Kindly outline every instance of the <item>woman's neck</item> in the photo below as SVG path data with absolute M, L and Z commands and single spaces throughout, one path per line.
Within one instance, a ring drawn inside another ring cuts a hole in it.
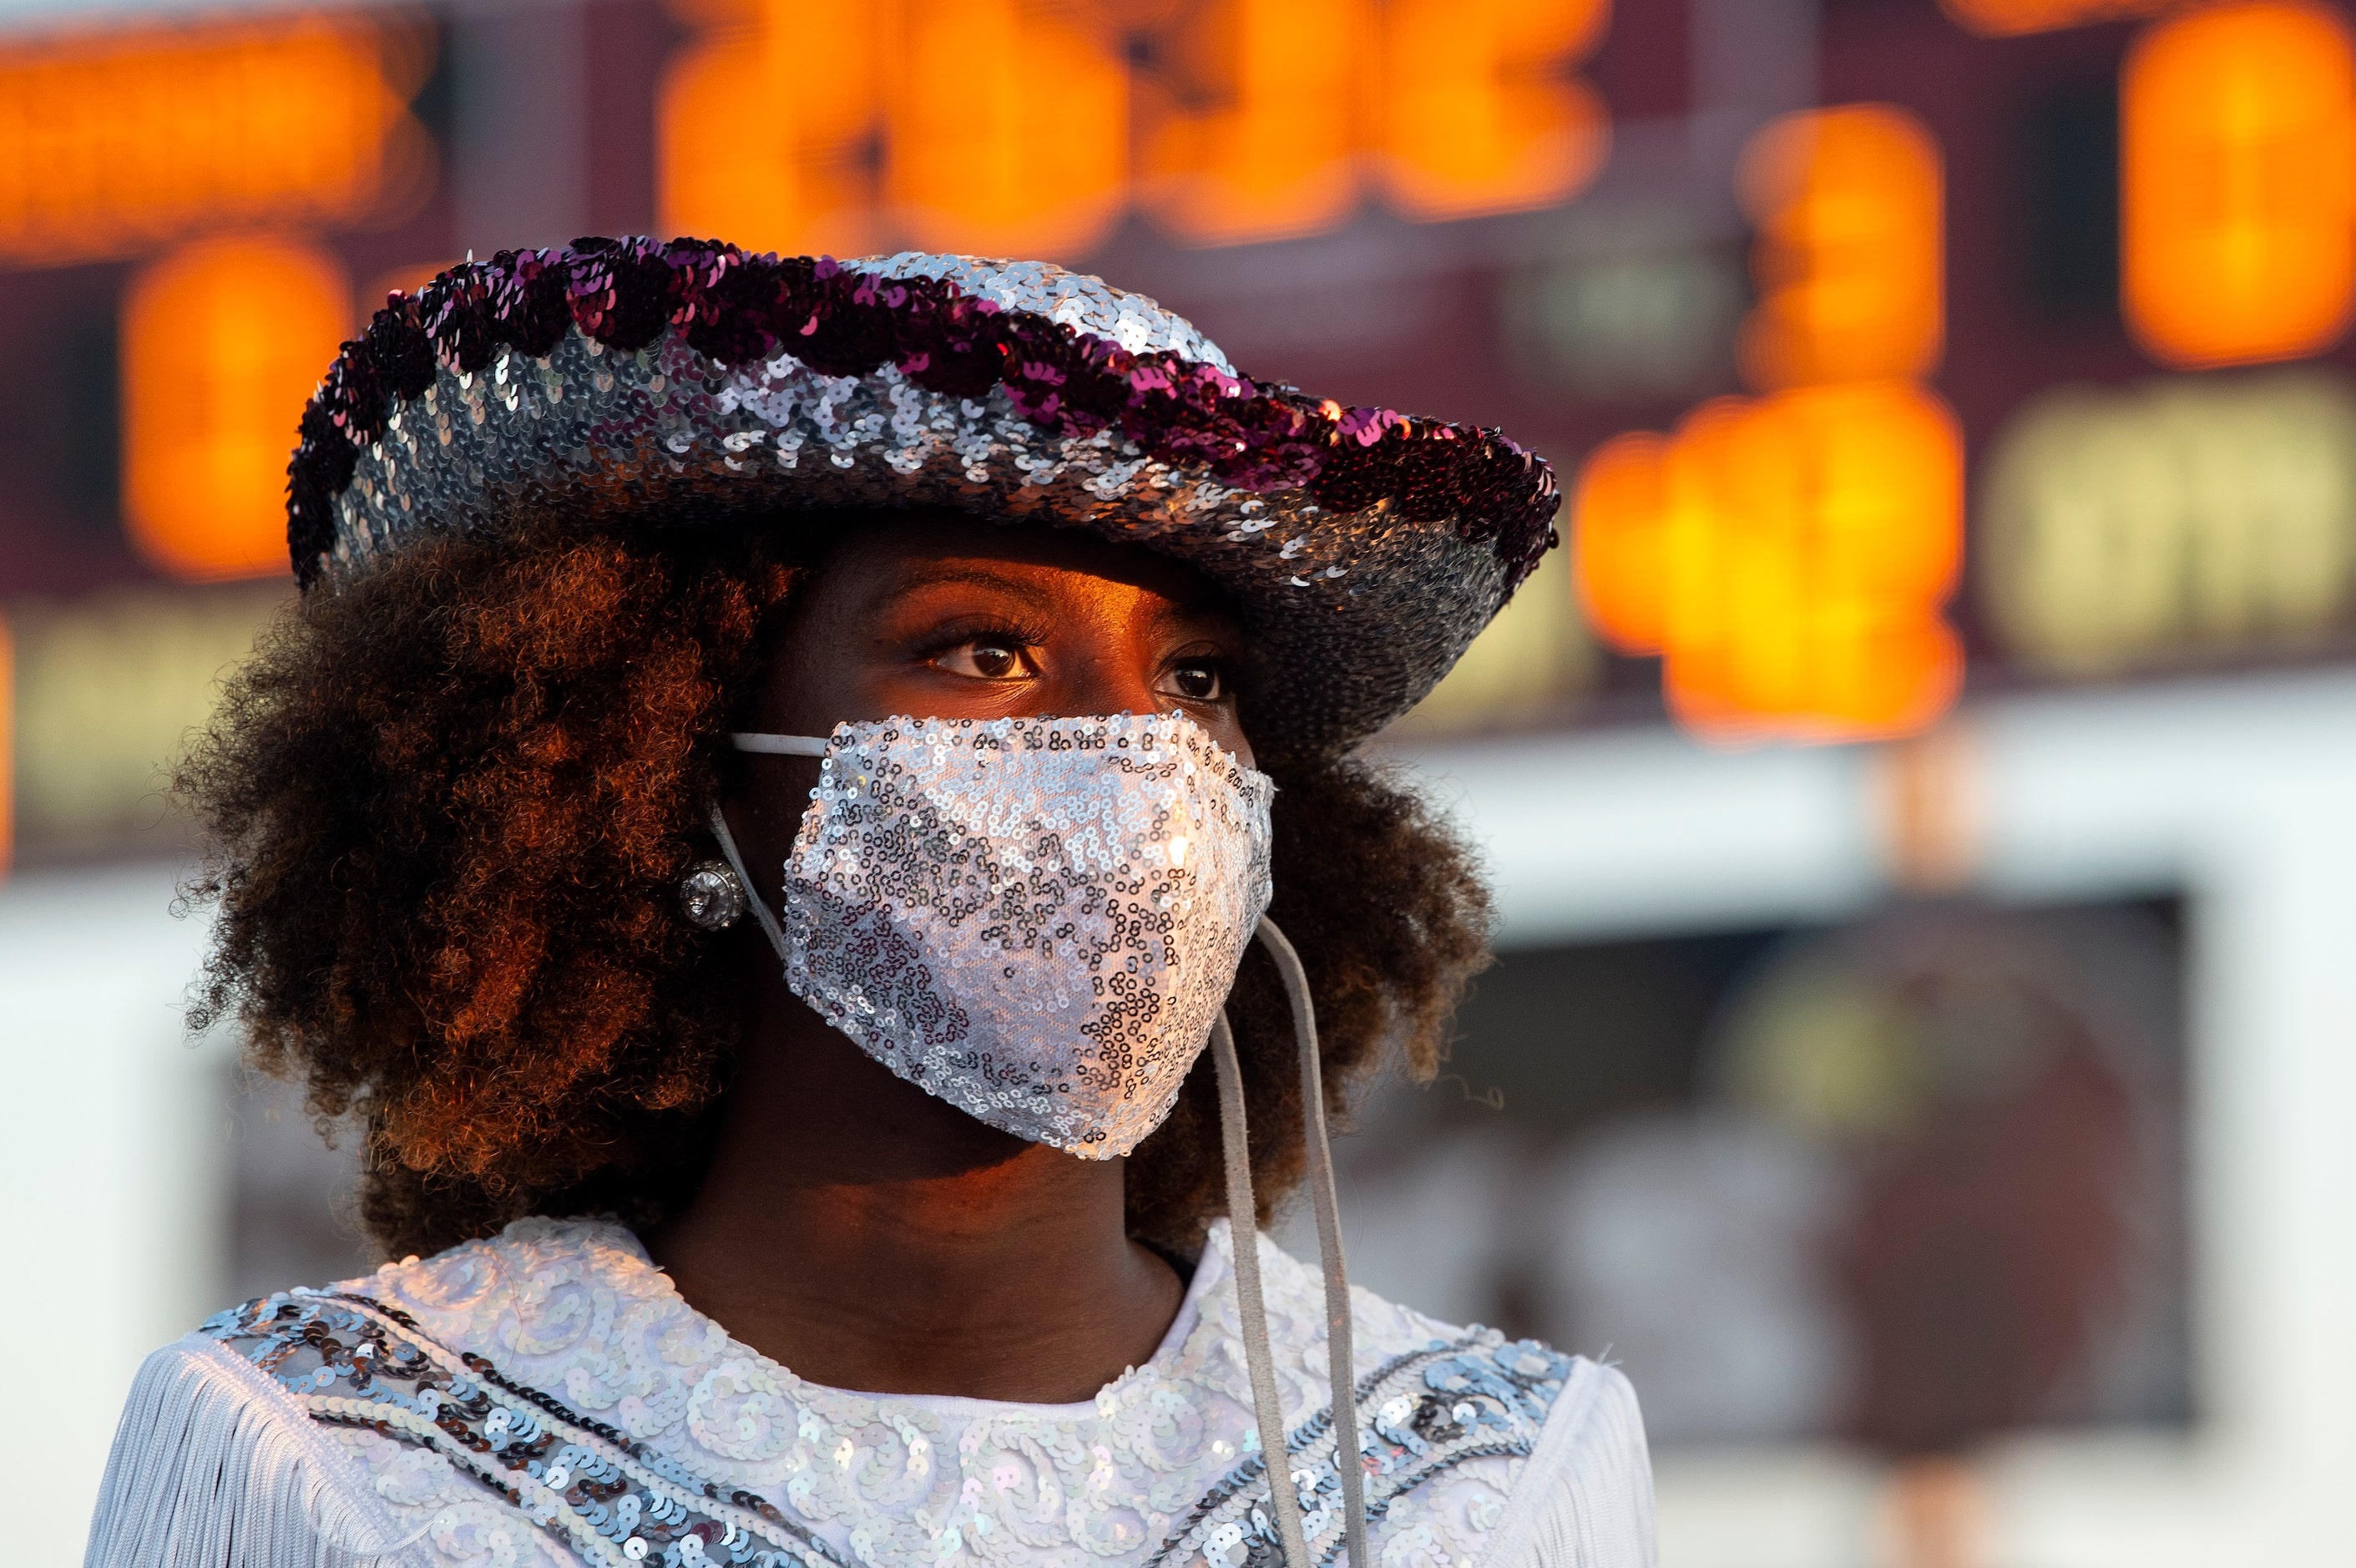
M 1126 1235 L 1122 1161 L 1089 1162 L 994 1130 L 894 1076 L 790 996 L 772 970 L 757 982 L 761 1002 L 739 1058 L 707 1175 L 691 1203 L 645 1240 L 688 1302 L 744 1343 L 819 1384 L 878 1392 L 952 1395 L 1023 1402 L 1079 1402 L 1155 1351 L 1183 1294 L 1173 1269 Z

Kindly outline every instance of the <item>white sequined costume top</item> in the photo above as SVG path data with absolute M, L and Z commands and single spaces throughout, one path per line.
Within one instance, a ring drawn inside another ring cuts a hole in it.
M 1081 1404 L 1046 1406 L 945 1397 L 871 1396 L 814 1386 L 741 1344 L 683 1301 L 627 1230 L 608 1222 L 528 1219 L 494 1238 L 317 1292 L 290 1292 L 227 1314 L 149 1359 L 134 1389 L 103 1485 L 88 1563 L 273 1568 L 316 1564 L 416 1568 L 753 1564 L 759 1568 L 929 1565 L 1274 1568 L 1281 1555 L 1268 1519 L 1226 1224 L 1216 1224 L 1178 1316 L 1157 1353 Z M 1654 1557 L 1650 1473 L 1633 1392 L 1616 1371 L 1533 1345 L 1439 1324 L 1359 1290 L 1355 1294 L 1358 1391 L 1373 1552 L 1384 1568 L 1649 1568 Z M 1262 1240 L 1262 1266 L 1293 1469 L 1320 1564 L 1343 1562 L 1318 1275 Z

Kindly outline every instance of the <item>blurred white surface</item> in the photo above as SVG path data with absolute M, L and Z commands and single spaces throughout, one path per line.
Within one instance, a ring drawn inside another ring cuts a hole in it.
M 2196 1419 L 2189 1434 L 2022 1438 L 1987 1457 L 1991 1563 L 2084 1568 L 2347 1563 L 2351 1554 L 2341 1489 L 2356 1455 L 2356 1140 L 2349 1132 L 2356 1073 L 2356 678 L 2334 671 L 2005 698 L 1969 705 L 1984 833 L 1976 890 L 1999 898 L 2070 900 L 2181 890 L 2190 904 Z M 1508 946 L 1837 918 L 1884 897 L 1867 758 L 1858 750 L 1715 752 L 1667 733 L 1633 731 L 1406 751 L 1462 812 L 1491 855 Z M 1881 1483 L 1870 1464 L 1827 1451 L 1734 1449 L 1659 1461 L 1663 1568 L 1840 1568 L 1871 1562 Z
M 146 1352 L 182 1335 L 221 1304 L 212 1300 L 228 1235 L 227 1143 L 220 1124 L 228 1041 L 187 1042 L 181 1007 L 199 961 L 205 922 L 173 918 L 174 868 L 152 865 L 21 875 L 0 886 L 0 1069 L 7 1087 L 1 1100 L 0 1210 L 0 1342 L 11 1347 L 9 1419 L 0 1429 L 0 1474 L 48 1522 L 21 1537 L 16 1549 L 33 1563 L 77 1564 L 108 1445 L 133 1373 Z

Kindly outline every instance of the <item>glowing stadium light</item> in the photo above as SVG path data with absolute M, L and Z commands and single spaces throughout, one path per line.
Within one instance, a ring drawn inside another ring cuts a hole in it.
M 1609 147 L 1610 118 L 1600 94 L 1562 70 L 1599 43 L 1610 18 L 1610 0 L 1391 0 L 1385 17 L 1383 74 L 1378 95 L 1380 172 L 1391 205 L 1418 219 L 1439 220 L 1541 207 L 1565 200 L 1595 176 Z
M 1741 331 L 1738 353 L 1751 383 L 1765 389 L 1919 376 L 1936 367 L 1942 350 L 1944 320 L 1943 182 L 1940 153 L 1929 132 L 1910 113 L 1888 105 L 1856 104 L 1794 114 L 1770 124 L 1746 148 L 1738 177 L 1740 195 L 1757 229 L 1752 264 L 1760 298 Z
M 2338 369 L 2303 367 L 2232 377 L 2168 377 L 2129 388 L 2063 387 L 2029 403 L 1999 435 L 1982 477 L 1976 567 L 1982 607 L 2008 651 L 2025 664 L 2071 677 L 2098 676 L 2214 653 L 2282 652 L 2344 635 L 2356 573 L 2356 386 Z
M 1661 655 L 1668 706 L 1682 724 L 1710 739 L 1833 741 L 1886 737 L 1922 730 L 1952 703 L 1963 669 L 1959 643 L 1940 614 L 1961 561 L 1962 441 L 1950 412 L 1930 392 L 1901 381 L 1815 387 L 1757 400 L 1719 399 L 1696 409 L 1671 439 L 1643 433 L 1608 442 L 1586 465 L 1576 499 L 1576 568 L 1590 622 L 1603 641 L 1625 653 Z
M 1987 37 L 2011 37 L 2143 16 L 2177 7 L 2184 0 L 1940 0 L 1941 10 L 1966 30 Z
M 1115 220 L 1126 201 L 1128 168 L 1128 72 L 1110 35 L 1034 0 L 909 0 L 904 22 L 906 43 L 891 89 L 885 143 L 885 193 L 916 244 L 925 249 L 996 254 L 1070 254 L 1090 245 Z
M 45 263 L 123 254 L 196 231 L 244 224 L 351 220 L 422 192 L 431 172 L 430 145 L 404 105 L 423 77 L 423 60 L 406 38 L 349 18 L 299 15 L 246 21 L 80 33 L 11 42 L 0 54 L 0 260 Z
M 1173 95 L 1150 108 L 1143 161 L 1151 178 L 1144 200 L 1168 231 L 1190 243 L 1218 244 L 1272 239 L 1327 230 L 1349 216 L 1359 199 L 1356 125 L 1365 52 L 1375 21 L 1366 0 L 1205 0 L 1172 37 Z M 1178 95 L 1208 99 L 1207 108 L 1186 108 L 1173 100 Z
M 289 240 L 240 239 L 198 242 L 153 263 L 134 281 L 123 306 L 121 336 L 123 507 L 133 543 L 151 563 L 175 576 L 202 581 L 285 573 L 285 473 L 294 431 L 322 368 L 333 360 L 350 317 L 350 284 L 333 256 Z
M 859 7 L 759 0 L 733 23 L 703 33 L 671 59 L 658 89 L 656 153 L 661 227 L 665 232 L 726 235 L 750 250 L 857 254 L 874 248 L 880 239 L 874 144 L 882 115 L 884 47 L 873 19 Z
M 2121 85 L 2122 302 L 2130 329 L 2153 358 L 2173 366 L 2206 366 L 2297 357 L 2323 349 L 2345 334 L 2356 285 L 2356 57 L 2346 24 L 2330 8 L 2291 0 L 2264 0 L 2202 10 L 2152 27 L 2137 38 L 2123 68 Z

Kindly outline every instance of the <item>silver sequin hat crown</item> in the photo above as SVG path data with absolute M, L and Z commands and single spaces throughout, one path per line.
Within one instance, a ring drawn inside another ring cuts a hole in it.
M 519 515 L 675 517 L 682 527 L 733 521 L 775 526 L 796 510 L 927 506 L 1082 529 L 1184 560 L 1229 593 L 1249 639 L 1254 743 L 1268 754 L 1335 752 L 1372 734 L 1428 693 L 1552 544 L 1558 496 L 1549 466 L 1496 432 L 1334 403 L 1242 377 L 1199 330 L 1151 300 L 1045 263 L 914 253 L 853 261 L 747 254 L 721 242 L 632 239 L 507 253 L 450 269 L 413 295 L 398 295 L 341 353 L 306 409 L 289 481 L 289 550 L 305 587 L 349 578 L 420 535 L 492 532 Z

